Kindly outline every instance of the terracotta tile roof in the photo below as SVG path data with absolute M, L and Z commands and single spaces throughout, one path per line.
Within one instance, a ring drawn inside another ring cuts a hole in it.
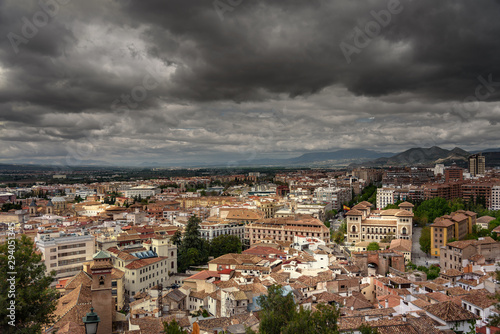
M 179 302 L 186 297 L 186 295 L 178 289 L 173 289 L 175 290 L 171 290 L 165 297 L 169 298 L 177 302 Z
M 457 286 L 455 287 L 448 288 L 446 291 L 446 294 L 450 296 L 460 296 L 468 294 L 469 292 L 461 287 Z
M 209 294 L 204 291 L 206 290 L 202 290 L 200 291 L 191 291 L 189 295 L 189 297 L 191 297 L 199 299 L 205 299 L 208 295 Z
M 420 314 L 420 317 L 408 316 L 406 321 L 415 329 L 421 334 L 443 334 L 441 330 L 437 327 L 442 325 L 440 323 L 431 318 L 426 314 Z
M 442 274 L 440 275 L 444 275 L 450 277 L 454 277 L 463 276 L 464 274 L 463 272 L 455 269 L 448 269 L 440 273 Z
M 355 311 L 356 310 L 374 308 L 374 306 L 366 300 L 364 300 L 358 297 L 353 296 L 349 296 L 348 298 L 347 296 L 344 302 L 345 307 L 349 308 L 353 307 Z
M 476 315 L 469 311 L 459 306 L 455 303 L 451 301 L 447 301 L 425 306 L 425 311 L 447 322 L 464 321 L 475 319 L 479 319 Z
M 454 225 L 454 222 L 448 219 L 441 217 L 439 217 L 435 219 L 434 223 L 429 226 L 436 227 L 448 227 Z
M 56 333 L 59 334 L 85 334 L 85 327 L 83 323 L 84 322 L 78 323 L 73 322 L 67 321 L 69 322 L 59 322 L 58 324 L 59 328 Z
M 132 270 L 137 269 L 156 263 L 168 258 L 164 257 L 153 257 L 155 258 L 140 259 L 136 260 L 125 266 L 125 268 Z
M 186 280 L 206 280 L 213 277 L 219 278 L 220 276 L 219 272 L 215 271 L 203 270 L 185 279 Z
M 73 277 L 69 279 L 64 287 L 67 290 L 74 289 L 78 287 L 83 284 L 83 285 L 87 285 L 90 286 L 92 282 L 92 278 L 89 274 L 82 270 L 78 274 Z
M 412 242 L 411 240 L 403 239 L 392 239 L 390 245 L 390 249 L 393 250 L 407 252 L 411 252 L 412 246 Z
M 441 277 L 437 277 L 437 278 L 431 281 L 436 284 L 442 285 L 450 283 L 450 281 Z
M 124 272 L 119 269 L 115 268 L 113 268 L 111 273 L 111 277 L 114 281 L 114 279 L 118 279 L 122 278 L 125 274 Z
M 66 322 L 71 322 L 80 323 L 83 316 L 85 316 L 87 312 L 89 312 L 91 305 L 91 290 L 90 285 L 86 285 L 80 284 L 80 285 L 67 294 L 62 297 L 58 300 L 56 309 L 53 314 L 54 314 L 56 321 L 54 325 L 55 327 L 59 327 L 59 323 Z
M 422 309 L 423 309 L 427 306 L 431 304 L 430 303 L 424 300 L 420 299 L 416 299 L 416 300 L 409 302 Z
M 482 309 L 484 309 L 496 304 L 497 302 L 494 295 L 489 293 L 477 292 L 470 292 L 469 294 L 462 296 L 462 300 L 469 303 L 474 305 Z
M 450 300 L 450 297 L 440 292 L 431 292 L 433 293 L 428 293 L 424 295 L 431 299 L 440 302 L 442 302 Z
M 363 214 L 362 212 L 356 209 L 351 209 L 350 211 L 346 213 L 346 216 L 362 216 Z
M 252 264 L 256 264 L 261 261 L 263 259 L 259 257 L 254 255 L 248 254 L 240 254 L 230 253 L 221 256 L 208 262 L 210 264 L 218 264 L 231 265 Z
M 141 333 L 146 334 L 153 334 L 162 333 L 163 331 L 163 319 L 149 316 L 145 316 L 147 317 L 139 318 L 130 318 L 130 322 L 134 325 L 138 325 L 141 329 Z
M 225 331 L 230 324 L 231 326 L 231 321 L 229 317 L 221 317 L 217 318 L 200 320 L 198 322 L 200 329 L 206 331 L 210 332 L 214 332 L 217 329 L 221 328 Z

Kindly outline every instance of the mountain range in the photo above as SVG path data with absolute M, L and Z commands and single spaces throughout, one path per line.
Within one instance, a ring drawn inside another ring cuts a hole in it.
M 296 157 L 283 159 L 249 159 L 236 161 L 232 166 L 243 167 L 321 167 L 328 168 L 359 167 L 422 166 L 431 166 L 438 163 L 449 165 L 455 162 L 458 166 L 466 167 L 468 156 L 474 153 L 482 152 L 486 159 L 486 167 L 500 166 L 500 148 L 491 148 L 479 151 L 468 152 L 458 147 L 449 150 L 434 146 L 429 148 L 412 148 L 400 153 L 381 152 L 364 149 L 343 149 L 334 151 L 318 152 L 309 152 Z M 189 163 L 150 161 L 145 161 L 134 166 L 143 168 L 152 167 L 192 167 L 205 168 L 226 167 L 226 160 L 218 163 L 208 162 Z M 0 169 L 33 169 L 36 165 L 50 168 L 51 164 L 44 160 L 32 161 L 17 161 L 12 164 L 0 164 Z M 102 161 L 94 160 L 82 161 L 81 166 L 108 167 L 118 167 L 117 165 Z

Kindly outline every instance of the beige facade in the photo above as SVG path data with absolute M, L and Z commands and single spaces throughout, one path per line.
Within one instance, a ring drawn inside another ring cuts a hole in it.
M 92 259 L 92 257 L 95 251 L 94 236 L 90 235 L 75 235 L 61 234 L 58 236 L 51 235 L 50 233 L 39 233 L 36 242 L 37 248 L 43 253 L 42 258 L 47 268 L 47 272 L 56 271 L 56 278 L 70 277 L 76 275 L 79 271 L 83 270 L 83 263 Z
M 124 272 L 124 286 L 126 295 L 132 296 L 139 292 L 143 292 L 159 284 L 168 285 L 172 283 L 170 277 L 177 272 L 177 247 L 169 242 L 169 239 L 160 237 L 151 238 L 151 243 L 146 243 L 132 247 L 125 247 L 121 250 L 114 246 L 105 251 L 112 257 L 114 266 Z
M 446 246 L 449 240 L 453 239 L 458 240 L 463 240 L 467 234 L 472 233 L 472 228 L 476 223 L 476 213 L 469 211 L 459 210 L 448 215 L 436 218 L 434 222 L 430 225 L 431 231 L 431 255 L 439 258 L 441 248 Z
M 260 242 L 265 239 L 271 239 L 278 241 L 293 242 L 294 235 L 300 235 L 308 237 L 315 237 L 322 240 L 328 244 L 330 241 L 330 230 L 319 220 L 310 216 L 304 215 L 298 215 L 295 217 L 279 218 L 263 219 L 251 224 L 245 225 L 245 238 L 250 240 L 250 245 Z
M 500 256 L 500 243 L 494 240 L 490 237 L 486 237 L 479 240 L 467 240 L 451 242 L 446 245 L 441 247 L 440 256 L 440 265 L 442 270 L 455 269 L 460 271 L 464 269 L 464 260 L 469 260 L 480 257 L 483 257 L 484 262 L 490 264 L 495 263 Z
M 399 204 L 399 209 L 379 210 L 371 210 L 372 203 L 366 202 L 361 202 L 355 206 L 346 214 L 347 220 L 347 241 L 350 243 L 356 243 L 362 241 L 373 241 L 378 242 L 386 237 L 392 236 L 397 239 L 405 239 L 412 240 L 413 204 L 406 202 Z

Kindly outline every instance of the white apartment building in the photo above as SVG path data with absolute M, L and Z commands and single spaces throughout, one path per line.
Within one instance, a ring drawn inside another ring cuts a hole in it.
M 159 194 L 162 191 L 158 188 L 153 186 L 141 185 L 140 186 L 134 187 L 123 191 L 125 197 L 132 198 L 130 197 L 140 196 L 141 198 L 145 198 Z
M 500 185 L 496 185 L 492 187 L 491 198 L 491 210 L 500 210 Z
M 42 253 L 42 260 L 45 263 L 47 272 L 56 271 L 56 279 L 73 276 L 83 269 L 83 263 L 91 260 L 95 252 L 95 243 L 93 235 L 86 234 L 82 235 L 58 233 L 38 233 L 36 241 L 36 246 Z
M 339 210 L 341 209 L 343 204 L 350 201 L 352 198 L 352 191 L 350 188 L 328 187 L 320 187 L 315 189 L 314 193 L 314 197 L 316 201 L 324 202 L 328 202 L 332 203 L 332 209 Z
M 222 235 L 233 235 L 238 237 L 242 242 L 245 235 L 245 223 L 220 221 L 218 222 L 202 222 L 200 225 L 200 231 L 201 237 L 210 242 L 216 237 Z
M 136 293 L 143 292 L 158 284 L 169 285 L 173 283 L 170 278 L 177 273 L 177 247 L 169 242 L 168 238 L 157 237 L 148 242 L 141 245 L 133 245 L 121 248 L 116 247 L 112 247 L 105 250 L 112 258 L 113 265 L 125 273 L 124 284 L 125 294 L 133 297 Z
M 395 202 L 395 198 L 394 193 L 395 193 L 395 189 L 391 188 L 379 188 L 377 189 L 376 202 L 376 206 L 378 209 L 382 209 L 386 207 L 387 205 L 396 203 Z

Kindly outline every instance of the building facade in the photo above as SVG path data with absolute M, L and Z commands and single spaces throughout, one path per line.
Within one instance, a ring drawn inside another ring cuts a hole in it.
M 308 237 L 316 237 L 326 242 L 330 242 L 330 230 L 319 220 L 310 216 L 304 215 L 297 215 L 296 217 L 263 219 L 251 224 L 245 225 L 245 238 L 250 240 L 250 245 L 260 242 L 265 239 L 272 239 L 276 241 L 284 241 L 292 243 L 295 235 L 300 235 Z
M 94 235 L 59 234 L 55 235 L 50 233 L 39 233 L 37 237 L 36 244 L 37 248 L 42 252 L 42 259 L 45 263 L 47 272 L 55 271 L 57 279 L 76 275 L 79 271 L 83 270 L 83 266 L 84 262 L 91 260 L 95 250 L 95 246 Z
M 472 176 L 483 175 L 485 172 L 485 157 L 480 154 L 473 154 L 475 155 L 471 155 L 468 159 L 469 172 Z
M 472 233 L 472 228 L 476 223 L 476 213 L 469 211 L 459 210 L 448 215 L 446 215 L 436 218 L 433 224 L 430 225 L 431 232 L 431 256 L 440 257 L 440 252 L 442 247 L 446 247 L 448 241 L 452 239 L 457 240 L 463 240 L 467 234 Z
M 361 202 L 355 206 L 346 214 L 347 220 L 347 241 L 350 243 L 356 243 L 362 241 L 373 241 L 378 242 L 386 237 L 392 236 L 397 239 L 405 239 L 412 240 L 413 204 L 404 202 L 399 205 L 399 209 L 379 210 L 371 210 L 372 203 L 367 202 Z

